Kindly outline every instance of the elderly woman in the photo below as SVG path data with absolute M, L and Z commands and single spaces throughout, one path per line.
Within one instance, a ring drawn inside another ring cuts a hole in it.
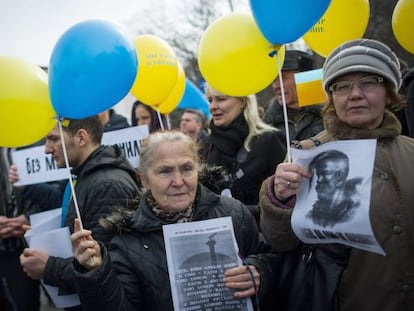
M 203 220 L 227 216 L 232 218 L 236 238 L 239 248 L 239 253 L 245 265 L 229 269 L 223 275 L 223 284 L 234 291 L 234 296 L 239 299 L 260 294 L 263 299 L 268 287 L 274 282 L 262 277 L 272 278 L 271 266 L 278 267 L 279 258 L 276 254 L 258 254 L 263 248 L 259 240 L 258 229 L 254 220 L 244 205 L 239 201 L 214 194 L 198 182 L 198 151 L 195 143 L 189 136 L 177 131 L 166 131 L 151 134 L 142 146 L 139 171 L 146 192 L 135 211 L 126 215 L 113 216 L 105 222 L 111 221 L 117 232 L 111 243 L 108 251 L 102 244 L 98 244 L 87 230 L 79 230 L 72 235 L 74 248 L 77 286 L 83 309 L 88 310 L 154 310 L 164 311 L 173 310 L 172 296 L 170 287 L 162 226 L 168 224 Z
M 207 164 L 221 166 L 224 170 L 224 182 L 217 185 L 220 192 L 227 188 L 233 197 L 248 205 L 257 205 L 259 198 L 259 191 L 263 180 L 272 175 L 276 165 L 283 161 L 286 153 L 285 136 L 281 131 L 266 124 L 261 120 L 258 112 L 256 99 L 254 95 L 241 97 L 233 97 L 221 93 L 208 86 L 206 90 L 206 97 L 210 104 L 209 109 L 212 116 L 210 126 L 211 133 L 202 143 L 202 156 Z
M 323 111 L 325 130 L 312 139 L 303 141 L 297 146 L 306 149 L 311 148 L 328 141 L 356 139 L 376 139 L 377 143 L 372 184 L 369 216 L 376 239 L 385 252 L 384 256 L 362 250 L 331 244 L 303 247 L 309 251 L 306 255 L 300 254 L 298 258 L 309 259 L 306 266 L 311 267 L 316 259 L 323 257 L 326 268 L 330 262 L 332 270 L 325 270 L 329 275 L 322 283 L 317 281 L 304 295 L 298 296 L 299 288 L 309 276 L 310 267 L 302 274 L 300 282 L 293 281 L 291 288 L 284 284 L 288 292 L 286 310 L 414 310 L 414 192 L 412 188 L 412 181 L 414 174 L 413 156 L 414 152 L 414 139 L 400 135 L 401 125 L 391 110 L 402 107 L 403 103 L 397 92 L 401 84 L 401 78 L 398 58 L 387 46 L 375 40 L 362 39 L 347 42 L 335 49 L 326 60 L 323 67 L 323 85 L 330 99 Z M 290 226 L 290 216 L 295 203 L 295 198 L 301 179 L 310 177 L 310 172 L 295 163 L 283 163 L 278 166 L 274 175 L 263 183 L 260 203 L 262 211 L 261 228 L 271 246 L 280 251 L 306 246 L 298 241 Z

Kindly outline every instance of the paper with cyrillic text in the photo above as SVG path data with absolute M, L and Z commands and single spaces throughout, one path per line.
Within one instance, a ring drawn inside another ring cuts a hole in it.
M 14 184 L 20 186 L 65 179 L 69 179 L 69 172 L 67 168 L 58 168 L 55 161 L 50 154 L 45 154 L 45 146 L 39 146 L 20 150 L 12 152 L 13 162 L 17 167 L 19 176 L 19 181 Z M 134 168 L 138 167 L 139 161 L 139 151 L 141 147 L 141 141 L 148 136 L 148 126 L 137 126 L 104 133 L 102 140 L 102 145 L 117 145 L 123 150 L 124 154 Z
M 223 217 L 208 220 L 174 224 L 163 226 L 164 238 L 167 257 L 169 274 L 174 306 L 174 310 L 186 311 L 201 310 L 232 310 L 253 311 L 251 298 L 239 300 L 234 298 L 234 291 L 227 288 L 222 281 L 225 271 L 230 268 L 243 265 L 238 255 L 238 248 L 235 237 L 231 217 Z

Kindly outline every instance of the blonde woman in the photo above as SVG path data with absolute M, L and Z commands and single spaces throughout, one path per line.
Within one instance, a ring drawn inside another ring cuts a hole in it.
M 275 166 L 283 161 L 286 154 L 285 137 L 282 132 L 264 123 L 259 116 L 255 96 L 235 97 L 221 93 L 207 85 L 206 92 L 206 97 L 210 104 L 211 120 L 210 127 L 211 133 L 202 143 L 202 156 L 207 164 L 221 166 L 225 177 L 222 184 L 217 185 L 217 191 L 221 192 L 226 189 L 226 193 L 248 205 L 256 205 L 258 202 L 260 186 L 264 179 L 273 174 Z

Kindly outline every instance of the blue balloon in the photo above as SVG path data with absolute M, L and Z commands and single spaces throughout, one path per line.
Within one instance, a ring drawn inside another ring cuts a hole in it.
M 185 90 L 182 98 L 177 107 L 182 109 L 189 108 L 197 109 L 203 112 L 207 119 L 209 119 L 211 115 L 209 111 L 209 103 L 202 92 L 189 80 L 187 78 L 186 80 Z
M 268 41 L 273 44 L 280 45 L 292 42 L 298 39 L 306 33 L 323 15 L 330 4 L 331 0 L 249 0 L 252 13 L 257 25 L 261 32 Z
M 138 58 L 133 40 L 128 39 L 122 31 L 115 25 L 105 21 L 91 20 L 78 23 L 67 30 L 59 39 L 53 49 L 49 65 L 49 91 L 52 104 L 58 116 L 77 119 L 88 117 L 109 109 L 127 95 L 136 77 L 138 68 Z

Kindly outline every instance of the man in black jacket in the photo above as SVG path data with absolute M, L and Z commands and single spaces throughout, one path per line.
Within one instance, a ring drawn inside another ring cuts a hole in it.
M 139 195 L 139 190 L 137 186 L 135 172 L 119 148 L 111 146 L 101 146 L 103 127 L 97 115 L 89 118 L 77 120 L 63 120 L 63 140 L 57 126 L 46 136 L 45 152 L 52 155 L 58 167 L 65 167 L 65 162 L 62 144 L 64 140 L 69 164 L 72 168 L 72 173 L 77 177 L 75 191 L 81 217 L 84 226 L 91 230 L 99 241 L 105 243 L 109 242 L 111 235 L 104 233 L 98 222 L 101 217 L 107 215 L 120 206 L 129 207 L 135 207 L 134 201 Z M 20 257 L 20 261 L 27 274 L 34 279 L 43 279 L 45 284 L 58 287 L 60 294 L 69 294 L 74 293 L 72 285 L 72 272 L 71 259 L 50 256 L 46 253 L 35 249 L 26 248 Z M 73 225 L 76 214 L 74 203 L 71 197 L 65 216 L 65 201 L 62 207 L 63 224 L 73 232 Z
M 301 107 L 299 106 L 294 75 L 299 72 L 308 71 L 313 69 L 313 63 L 312 56 L 308 53 L 298 50 L 289 50 L 285 52 L 285 57 L 282 69 L 282 74 L 284 94 L 287 110 L 290 141 L 296 140 L 299 141 L 312 137 L 324 129 L 321 114 L 321 105 L 316 105 Z M 276 95 L 267 109 L 263 118 L 265 122 L 285 132 L 285 125 L 283 116 L 282 95 L 280 78 L 278 75 L 272 85 Z
M 113 130 L 118 130 L 129 127 L 129 123 L 125 117 L 115 112 L 115 110 L 111 108 L 111 109 L 106 110 L 98 114 L 101 121 L 104 126 L 104 132 L 115 131 Z

